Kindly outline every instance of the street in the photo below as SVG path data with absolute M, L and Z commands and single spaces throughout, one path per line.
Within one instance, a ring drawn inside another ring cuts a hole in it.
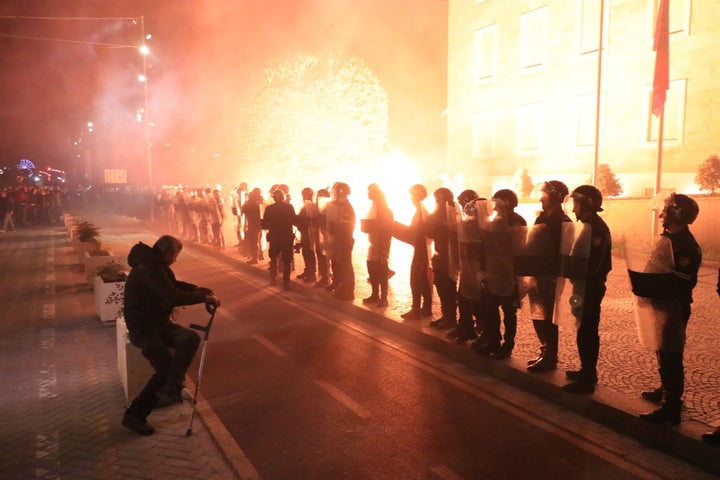
M 208 343 L 202 394 L 262 478 L 498 478 L 566 478 L 571 477 L 604 478 L 651 478 L 663 468 L 664 460 L 655 459 L 642 467 L 626 461 L 627 450 L 657 455 L 632 441 L 570 413 L 472 371 L 381 330 L 360 323 L 322 301 L 323 296 L 309 297 L 293 292 L 281 292 L 191 248 L 180 259 L 175 268 L 178 277 L 213 287 L 223 301 Z M 206 314 L 201 309 L 187 310 L 179 318 L 197 323 Z

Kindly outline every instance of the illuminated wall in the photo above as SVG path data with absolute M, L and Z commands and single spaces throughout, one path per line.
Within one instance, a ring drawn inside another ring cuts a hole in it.
M 588 181 L 595 162 L 595 126 L 598 83 L 598 51 L 601 0 L 449 0 L 448 108 L 447 113 L 448 140 L 447 159 L 451 172 L 464 172 L 468 185 L 486 193 L 492 189 L 510 186 L 510 179 L 519 167 L 525 167 L 535 182 L 559 177 L 571 187 Z M 653 35 L 658 0 L 605 0 L 600 98 L 599 164 L 607 163 L 622 182 L 625 196 L 644 196 L 653 191 L 657 161 L 657 119 L 649 113 L 654 64 Z M 698 165 L 711 154 L 720 152 L 720 116 L 714 114 L 720 105 L 720 83 L 718 72 L 720 61 L 720 9 L 717 0 L 670 0 L 670 87 L 666 106 L 661 188 L 697 192 L 693 181 Z

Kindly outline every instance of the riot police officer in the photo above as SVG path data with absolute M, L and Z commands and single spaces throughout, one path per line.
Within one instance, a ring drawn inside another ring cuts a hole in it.
M 535 277 L 537 288 L 537 303 L 540 308 L 534 309 L 535 312 L 542 312 L 543 318 L 532 318 L 533 324 L 540 345 L 541 352 L 538 357 L 529 361 L 527 367 L 528 371 L 535 372 L 547 371 L 556 369 L 558 358 L 558 346 L 559 334 L 558 325 L 552 322 L 556 289 L 556 279 L 559 272 L 560 260 L 560 246 L 563 222 L 571 222 L 570 218 L 564 213 L 562 205 L 569 192 L 567 187 L 563 182 L 556 180 L 544 182 L 541 192 L 541 200 L 542 210 L 536 219 L 535 226 L 544 225 L 542 261 Z
M 662 298 L 651 298 L 653 307 L 663 312 L 661 342 L 656 353 L 662 387 L 663 402 L 660 408 L 639 416 L 644 420 L 657 424 L 668 423 L 676 426 L 681 421 L 682 397 L 684 390 L 684 371 L 683 360 L 686 326 L 691 313 L 692 292 L 697 282 L 697 275 L 702 259 L 702 252 L 689 227 L 699 215 L 699 205 L 687 195 L 672 193 L 665 201 L 663 210 L 660 215 L 664 230 L 661 236 L 670 239 L 674 263 L 672 275 L 665 277 L 670 284 Z M 666 293 L 672 291 L 675 295 Z
M 599 353 L 599 327 L 601 303 L 605 293 L 607 275 L 612 268 L 611 257 L 611 235 L 607 224 L 597 214 L 602 210 L 602 193 L 593 185 L 581 185 L 573 190 L 571 197 L 573 201 L 573 211 L 578 221 L 590 226 L 590 244 L 587 265 L 587 276 L 583 279 L 585 288 L 576 339 L 581 365 L 580 370 L 566 372 L 566 376 L 570 382 L 562 386 L 562 390 L 571 393 L 592 393 L 597 382 L 597 364 Z

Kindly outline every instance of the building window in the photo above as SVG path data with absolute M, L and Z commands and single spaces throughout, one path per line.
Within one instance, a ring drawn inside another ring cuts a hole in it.
M 479 112 L 474 114 L 473 119 L 473 138 L 472 153 L 474 159 L 481 159 L 492 158 L 495 156 L 496 122 L 496 116 L 495 112 Z
M 683 138 L 685 109 L 686 87 L 686 79 L 671 81 L 667 94 L 664 112 L 663 135 L 664 142 L 672 142 L 682 146 Z M 645 141 L 655 143 L 658 139 L 659 119 L 653 115 L 651 111 L 652 101 L 652 84 L 646 87 L 646 103 L 645 107 L 646 115 Z
M 578 50 L 581 55 L 598 51 L 598 46 L 600 34 L 600 11 L 602 0 L 577 0 Z M 609 19 L 609 8 L 610 0 L 604 1 L 603 42 L 603 49 L 607 48 L 608 29 Z
M 597 115 L 597 96 L 594 92 L 593 94 L 581 95 L 576 98 L 576 147 L 581 148 L 593 148 L 595 145 L 595 131 Z M 601 92 L 600 101 L 600 145 L 602 145 L 602 139 L 604 130 L 605 104 L 606 94 Z
M 496 69 L 497 47 L 497 25 L 493 25 L 474 31 L 474 72 L 476 84 L 490 81 L 495 77 Z
M 518 110 L 517 127 L 517 147 L 518 153 L 539 153 L 542 149 L 542 140 L 544 136 L 545 112 L 545 105 L 542 103 L 533 103 L 519 106 Z
M 519 57 L 520 67 L 521 71 L 532 70 L 542 67 L 545 62 L 545 56 L 547 32 L 547 7 L 544 7 L 525 13 L 520 16 Z
M 672 0 L 669 4 L 669 34 L 684 34 L 688 36 L 690 28 L 691 0 Z M 648 18 L 652 21 L 649 26 L 650 38 L 654 39 L 655 29 L 660 0 L 648 0 L 650 14 Z

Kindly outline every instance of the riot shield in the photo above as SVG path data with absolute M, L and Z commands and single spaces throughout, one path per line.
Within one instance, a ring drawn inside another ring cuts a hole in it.
M 458 204 L 454 203 L 451 205 L 446 205 L 446 215 L 448 231 L 449 266 L 448 271 L 449 276 L 457 283 L 460 273 L 460 257 L 458 236 L 459 234 L 459 226 L 462 221 L 461 213 Z
M 551 314 L 555 298 L 555 275 L 549 275 L 545 258 L 550 242 L 549 233 L 546 225 L 540 224 L 530 226 L 512 227 L 508 229 L 511 241 L 519 299 L 527 298 L 527 302 L 521 302 L 523 309 L 529 308 L 528 316 L 535 320 L 552 320 Z
M 590 225 L 582 223 L 563 222 L 560 249 L 560 263 L 559 274 L 556 280 L 556 287 L 555 304 L 553 316 L 553 322 L 563 328 L 575 330 L 579 328 L 582 317 L 587 279 L 589 254 L 592 236 L 592 229 Z
M 306 223 L 304 231 L 307 233 L 308 237 L 307 241 L 309 245 L 316 245 L 318 242 L 318 206 L 311 200 L 303 200 L 303 206 L 306 217 Z
M 674 328 L 672 332 L 666 330 L 666 326 L 671 317 L 676 320 L 680 317 L 680 303 L 677 293 L 677 274 L 674 270 L 674 261 L 671 241 L 666 237 L 660 237 L 653 248 L 631 239 L 624 239 L 626 263 L 633 293 L 634 310 L 639 340 L 642 345 L 653 350 L 665 349 L 671 351 L 682 347 L 680 342 L 684 343 L 684 329 L 681 321 L 673 321 Z
M 338 216 L 337 206 L 331 203 L 331 199 L 328 197 L 317 197 L 318 211 L 318 223 L 319 227 L 318 232 L 318 238 L 320 250 L 322 254 L 330 257 L 331 253 L 332 233 L 329 226 L 331 222 L 336 221 Z
M 486 200 L 479 200 L 465 205 L 463 217 L 458 226 L 458 238 L 460 267 L 459 290 L 460 295 L 469 300 L 480 300 L 482 296 L 483 283 L 486 275 L 485 268 L 485 257 L 480 224 L 487 221 L 486 206 Z M 477 217 L 486 217 L 482 219 Z
M 513 294 L 515 287 L 515 276 L 512 243 L 506 213 L 502 205 L 491 201 L 487 203 L 492 210 L 485 221 L 479 220 L 486 252 L 486 287 L 491 294 L 499 296 L 509 296 Z

